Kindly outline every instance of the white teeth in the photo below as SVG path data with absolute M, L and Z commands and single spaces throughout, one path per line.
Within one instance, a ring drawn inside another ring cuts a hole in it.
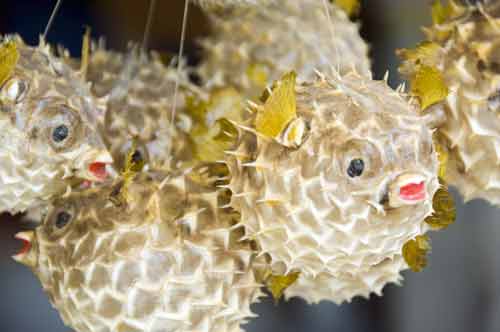
M 114 179 L 115 178 L 119 175 L 113 167 L 111 163 L 107 164 L 106 164 L 105 168 L 107 173 L 109 177 Z
M 29 231 L 25 231 L 27 232 L 19 232 L 13 236 L 17 239 L 22 240 L 28 242 L 32 243 L 31 242 L 33 238 L 33 233 Z
M 409 184 L 418 184 L 426 181 L 426 179 L 423 175 L 413 173 L 415 174 L 409 174 L 401 175 L 398 179 L 398 185 L 401 187 L 403 187 Z
M 20 232 L 14 235 L 15 238 L 24 242 L 23 245 L 24 245 L 20 253 L 17 254 L 12 256 L 13 259 L 18 262 L 23 263 L 25 258 L 28 253 L 30 248 L 27 249 L 29 250 L 25 250 L 28 244 L 31 246 L 34 235 L 34 233 L 30 231 L 26 231 L 24 232 Z
M 93 162 L 99 162 L 107 164 L 109 164 L 113 163 L 113 159 L 110 153 L 106 151 L 104 151 L 98 154 Z

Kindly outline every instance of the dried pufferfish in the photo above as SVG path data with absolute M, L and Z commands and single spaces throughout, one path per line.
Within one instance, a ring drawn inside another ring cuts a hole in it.
M 210 9 L 224 9 L 232 7 L 251 6 L 260 5 L 271 2 L 275 1 L 277 0 L 194 0 L 194 2 L 202 7 Z
M 0 47 L 0 133 L 0 157 L 2 161 L 0 168 L 0 212 L 16 213 L 39 207 L 55 197 L 64 194 L 77 179 L 85 179 L 93 181 L 102 180 L 106 175 L 106 164 L 112 162 L 111 158 L 95 129 L 99 118 L 103 113 L 102 105 L 92 95 L 88 85 L 81 77 L 80 73 L 73 70 L 51 53 L 49 46 L 42 42 L 36 47 L 25 45 L 19 36 L 11 36 L 4 39 Z
M 314 78 L 316 69 L 328 73 L 333 65 L 342 73 L 350 72 L 354 68 L 363 75 L 370 76 L 370 62 L 368 56 L 368 45 L 360 38 L 358 25 L 350 21 L 345 12 L 332 3 L 328 4 L 331 22 L 326 14 L 322 0 L 284 0 L 273 3 L 245 8 L 230 8 L 222 14 L 209 13 L 213 28 L 212 34 L 202 40 L 205 56 L 200 66 L 199 72 L 205 84 L 210 87 L 233 86 L 244 95 L 250 98 L 258 97 L 267 85 L 280 78 L 284 72 L 295 70 L 301 80 L 310 80 Z
M 103 128 L 103 137 L 108 148 L 112 154 L 118 169 L 123 168 L 124 157 L 132 144 L 136 144 L 151 169 L 175 169 L 182 168 L 192 159 L 191 144 L 187 134 L 192 124 L 188 116 L 182 111 L 185 107 L 187 94 L 196 95 L 202 100 L 198 89 L 189 82 L 187 70 L 181 70 L 179 80 L 180 86 L 178 90 L 176 120 L 172 127 L 171 122 L 175 85 L 178 74 L 177 69 L 170 65 L 165 65 L 156 53 L 152 52 L 148 55 L 133 49 L 125 54 L 106 50 L 103 43 L 94 44 L 89 58 L 87 78 L 92 84 L 92 91 L 98 97 L 105 99 L 107 108 Z
M 255 240 L 261 251 L 269 256 L 272 270 L 277 274 L 300 273 L 299 280 L 285 291 L 285 296 L 300 296 L 313 303 L 323 299 L 338 302 L 350 300 L 353 296 L 379 292 L 386 283 L 399 281 L 399 272 L 408 266 L 401 260 L 404 243 L 425 233 L 430 228 L 423 220 L 433 212 L 432 199 L 439 186 L 437 157 L 433 147 L 432 134 L 415 107 L 411 106 L 402 95 L 390 89 L 385 82 L 372 81 L 354 73 L 336 77 L 321 77 L 311 83 L 306 83 L 295 86 L 295 77 L 292 72 L 279 81 L 263 106 L 256 106 L 254 120 L 244 126 L 238 148 L 230 153 L 227 162 L 231 175 L 229 187 L 233 193 L 230 205 L 241 213 L 241 222 L 249 239 Z
M 449 156 L 447 181 L 458 188 L 466 201 L 478 198 L 484 199 L 495 205 L 500 205 L 500 55 L 498 51 L 500 32 L 500 3 L 496 1 L 486 5 L 464 6 L 451 2 L 444 6 L 438 0 L 433 7 L 434 26 L 424 29 L 428 40 L 418 45 L 415 50 L 404 50 L 399 54 L 406 60 L 400 70 L 412 81 L 413 86 L 429 84 L 434 90 L 433 94 L 439 95 L 439 89 L 435 90 L 435 82 L 441 81 L 441 90 L 446 89 L 449 93 L 443 103 L 432 108 L 432 113 L 437 108 L 442 107 L 445 116 L 437 128 L 441 143 L 447 148 Z M 436 77 L 433 81 L 422 79 L 426 70 L 435 72 Z
M 235 222 L 234 210 L 218 208 L 218 194 L 191 180 L 186 176 L 172 176 L 167 178 L 157 173 L 141 173 L 136 180 L 117 186 L 105 186 L 80 192 L 74 192 L 69 197 L 57 200 L 46 218 L 36 231 L 19 233 L 16 237 L 25 241 L 25 249 L 14 258 L 30 267 L 39 278 L 52 303 L 58 310 L 64 322 L 78 332 L 107 332 L 229 331 L 241 331 L 240 325 L 253 315 L 249 306 L 261 296 L 260 287 L 251 268 L 255 254 L 248 245 L 240 241 L 241 236 L 232 226 Z

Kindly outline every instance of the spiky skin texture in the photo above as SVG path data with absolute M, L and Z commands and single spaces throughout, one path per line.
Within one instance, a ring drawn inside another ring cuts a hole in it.
M 194 0 L 194 4 L 195 3 L 204 8 L 214 10 L 232 8 L 230 7 L 252 6 L 266 4 L 275 0 Z
M 385 82 L 375 82 L 352 73 L 342 77 L 322 78 L 296 87 L 297 105 L 297 117 L 307 123 L 310 128 L 301 146 L 296 149 L 286 148 L 276 140 L 257 134 L 250 123 L 243 127 L 239 147 L 228 155 L 227 161 L 231 174 L 230 188 L 233 193 L 231 205 L 241 213 L 241 223 L 245 229 L 247 237 L 256 240 L 261 252 L 270 255 L 272 269 L 278 273 L 298 271 L 305 280 L 289 291 L 291 295 L 299 295 L 311 301 L 317 301 L 320 293 L 327 299 L 340 302 L 354 296 L 379 291 L 379 285 L 369 288 L 361 282 L 374 266 L 384 261 L 398 263 L 403 243 L 428 231 L 423 219 L 432 213 L 432 198 L 438 187 L 437 171 L 438 165 L 430 130 L 425 125 L 416 110 L 398 93 L 390 89 Z M 423 182 L 425 186 L 425 196 L 414 202 L 400 200 L 401 187 L 410 180 L 416 183 Z M 328 279 L 332 283 L 352 281 L 345 293 L 323 290 L 321 284 L 307 281 L 315 277 Z M 354 159 L 363 159 L 365 169 L 360 176 L 350 177 L 349 169 Z M 312 288 L 300 287 L 303 282 L 317 286 Z M 396 280 L 391 276 L 382 276 L 388 281 Z
M 40 280 L 52 303 L 59 312 L 64 322 L 78 332 L 149 332 L 188 331 L 197 332 L 240 331 L 240 325 L 253 315 L 249 306 L 260 297 L 260 286 L 256 281 L 251 265 L 254 257 L 253 252 L 247 244 L 239 241 L 241 235 L 231 227 L 235 221 L 234 211 L 218 208 L 218 193 L 199 186 L 184 176 L 175 176 L 165 180 L 157 174 L 142 174 L 138 180 L 126 186 L 126 200 L 113 203 L 117 187 L 105 187 L 74 194 L 63 200 L 58 200 L 33 237 L 31 249 L 20 260 L 31 267 Z M 61 222 L 61 213 L 67 213 L 70 217 Z
M 322 1 L 312 0 L 295 1 L 285 0 L 266 5 L 244 8 L 235 8 L 226 12 L 222 15 L 210 15 L 213 27 L 213 33 L 201 42 L 206 55 L 200 67 L 200 75 L 208 86 L 235 86 L 242 93 L 250 97 L 258 97 L 265 87 L 281 77 L 286 71 L 295 70 L 301 80 L 310 80 L 314 78 L 316 70 L 330 73 L 333 67 L 345 73 L 355 68 L 359 73 L 370 76 L 370 62 L 368 56 L 368 45 L 360 38 L 358 25 L 350 21 L 344 12 L 332 4 L 328 4 L 332 23 L 328 19 Z
M 0 89 L 0 166 L 0 212 L 17 213 L 42 206 L 55 197 L 66 192 L 77 178 L 95 180 L 95 176 L 89 170 L 89 165 L 94 162 L 111 162 L 111 158 L 107 152 L 95 128 L 99 118 L 103 113 L 102 105 L 92 96 L 88 85 L 79 75 L 51 53 L 49 46 L 42 43 L 36 48 L 24 44 L 20 37 L 12 36 L 16 43 L 20 56 L 16 66 L 8 79 Z M 60 129 L 57 142 L 54 138 L 54 130 L 61 125 L 66 126 L 67 131 Z
M 88 79 L 93 85 L 92 89 L 96 96 L 107 98 L 107 109 L 104 124 L 104 135 L 105 142 L 112 154 L 117 168 L 123 168 L 124 157 L 134 140 L 149 166 L 155 169 L 172 169 L 181 168 L 183 164 L 191 159 L 190 144 L 189 140 L 183 129 L 189 129 L 190 120 L 182 111 L 185 104 L 186 92 L 196 93 L 197 89 L 190 84 L 185 69 L 180 73 L 176 109 L 176 120 L 171 127 L 171 121 L 174 99 L 174 89 L 177 76 L 176 68 L 163 64 L 158 55 L 154 53 L 147 55 L 132 51 L 127 54 L 122 54 L 105 50 L 103 46 L 98 46 L 92 53 L 89 60 Z
M 479 198 L 484 199 L 493 204 L 500 205 L 500 98 L 499 94 L 500 76 L 498 65 L 500 58 L 498 51 L 500 32 L 497 27 L 500 22 L 500 6 L 497 1 L 496 4 L 484 7 L 484 13 L 477 7 L 463 7 L 458 10 L 464 12 L 457 17 L 451 18 L 441 24 L 425 29 L 428 40 L 438 44 L 440 48 L 436 65 L 443 75 L 450 92 L 443 105 L 446 117 L 445 121 L 438 129 L 444 145 L 448 147 L 449 155 L 447 181 L 452 185 L 456 186 L 466 201 Z
M 401 255 L 396 255 L 391 259 L 387 259 L 378 264 L 372 266 L 367 270 L 355 275 L 341 273 L 337 276 L 333 276 L 323 272 L 316 277 L 310 277 L 302 276 L 284 292 L 287 299 L 294 297 L 301 297 L 309 303 L 318 303 L 323 300 L 330 301 L 340 304 L 345 301 L 349 302 L 355 297 L 362 296 L 360 297 L 369 298 L 371 294 L 382 295 L 383 288 L 390 283 L 394 283 L 399 285 L 403 278 L 400 272 L 408 268 L 406 263 Z

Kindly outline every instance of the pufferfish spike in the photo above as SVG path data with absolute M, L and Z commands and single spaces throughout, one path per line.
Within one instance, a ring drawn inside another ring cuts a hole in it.
M 497 49 L 500 32 L 500 3 L 496 1 L 473 5 L 458 5 L 452 1 L 445 5 L 438 1 L 433 7 L 433 18 L 434 24 L 426 29 L 427 40 L 419 44 L 414 51 L 407 51 L 400 54 L 404 61 L 400 71 L 413 82 L 423 63 L 440 72 L 443 84 L 450 91 L 445 100 L 437 104 L 444 116 L 445 121 L 436 124 L 441 141 L 449 152 L 449 159 L 447 172 L 449 185 L 456 186 L 466 202 L 472 199 L 483 199 L 495 205 L 500 205 L 500 124 L 498 96 L 500 77 L 498 66 L 500 59 Z
M 38 277 L 50 300 L 66 324 L 78 332 L 127 331 L 153 332 L 158 331 L 241 331 L 240 326 L 253 316 L 250 307 L 261 295 L 258 272 L 261 266 L 250 244 L 241 240 L 241 230 L 233 228 L 239 216 L 231 209 L 223 209 L 218 206 L 219 194 L 212 188 L 191 179 L 189 175 L 155 172 L 142 172 L 127 187 L 129 199 L 122 205 L 116 205 L 108 198 L 116 194 L 115 186 L 111 184 L 72 193 L 69 197 L 55 201 L 42 224 L 33 233 L 21 233 L 17 236 L 27 245 L 15 259 L 28 265 Z
M 382 81 L 374 81 L 355 73 L 332 75 L 324 74 L 314 81 L 294 83 L 294 75 L 287 74 L 275 86 L 268 98 L 248 123 L 257 132 L 241 131 L 237 148 L 225 158 L 231 173 L 230 187 L 233 192 L 230 205 L 242 214 L 240 224 L 244 227 L 247 238 L 254 239 L 260 254 L 268 257 L 272 274 L 280 276 L 290 273 L 300 272 L 299 278 L 284 291 L 285 297 L 299 296 L 310 302 L 328 300 L 340 303 L 356 296 L 367 296 L 371 293 L 379 293 L 385 284 L 401 280 L 400 272 L 408 267 L 401 252 L 404 244 L 431 229 L 424 220 L 433 213 L 432 198 L 439 187 L 438 164 L 431 129 L 426 126 L 416 105 L 409 104 L 406 96 L 395 92 Z M 284 134 L 272 132 L 271 139 L 258 132 L 256 117 L 265 122 L 269 115 L 285 111 L 289 105 L 295 105 L 294 117 L 278 117 L 284 119 L 278 128 L 283 132 L 289 131 L 287 124 L 299 119 L 306 124 L 307 134 L 297 146 L 288 146 L 279 140 Z M 247 155 L 251 158 L 243 163 L 234 156 Z M 255 165 L 266 165 L 266 167 L 245 167 L 245 163 Z
M 86 68 L 86 79 L 92 83 L 92 93 L 105 102 L 106 110 L 105 117 L 101 124 L 104 140 L 114 159 L 116 168 L 123 169 L 126 155 L 134 141 L 138 146 L 138 150 L 142 153 L 147 165 L 151 169 L 180 169 L 190 167 L 193 159 L 192 144 L 188 134 L 194 122 L 185 111 L 188 97 L 192 95 L 204 101 L 207 95 L 189 81 L 189 71 L 184 65 L 180 73 L 170 64 L 165 64 L 157 52 L 144 53 L 132 44 L 127 53 L 120 53 L 107 50 L 102 39 L 98 42 L 92 42 Z M 180 84 L 177 105 L 176 119 L 172 122 L 171 116 L 177 78 Z M 84 65 L 79 63 L 73 65 L 81 69 Z
M 102 181 L 107 175 L 106 167 L 113 161 L 104 145 L 95 125 L 103 111 L 103 105 L 91 94 L 88 84 L 79 77 L 76 71 L 65 64 L 63 60 L 53 55 L 48 44 L 41 41 L 37 48 L 26 45 L 18 35 L 3 37 L 0 47 L 0 54 L 3 58 L 1 69 L 0 104 L 0 129 L 2 133 L 0 140 L 2 160 L 0 176 L 0 212 L 16 213 L 39 207 L 65 192 L 68 188 L 83 180 Z
M 233 86 L 249 99 L 257 98 L 268 84 L 279 79 L 284 72 L 295 70 L 301 80 L 313 80 L 316 70 L 327 72 L 332 67 L 338 68 L 341 73 L 349 72 L 353 66 L 363 75 L 371 76 L 367 45 L 359 35 L 359 25 L 350 21 L 345 12 L 329 0 L 325 7 L 322 0 L 282 0 L 263 3 L 256 6 L 242 7 L 236 6 L 228 8 L 220 14 L 207 11 L 213 27 L 213 33 L 201 42 L 205 55 L 199 69 L 199 73 L 205 85 L 210 88 L 214 87 Z

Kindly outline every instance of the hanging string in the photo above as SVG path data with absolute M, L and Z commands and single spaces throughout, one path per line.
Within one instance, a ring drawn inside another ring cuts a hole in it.
M 148 13 L 146 24 L 145 26 L 143 38 L 141 47 L 143 51 L 147 51 L 148 44 L 150 37 L 153 19 L 154 15 L 154 11 L 156 7 L 156 0 L 150 0 L 149 8 Z
M 323 4 L 325 11 L 326 16 L 329 23 L 329 28 L 331 35 L 333 46 L 334 44 L 336 59 L 335 58 L 337 74 L 338 73 L 340 72 L 340 56 L 339 52 L 338 47 L 334 41 L 335 37 L 334 25 L 331 17 L 329 7 L 328 0 L 323 0 Z
M 47 24 L 45 28 L 44 32 L 42 36 L 43 40 L 46 40 L 46 37 L 49 31 L 55 17 L 62 3 L 62 0 L 57 0 L 57 2 L 55 6 L 52 11 L 51 15 Z
M 171 117 L 170 121 L 171 133 L 173 133 L 174 129 L 174 124 L 176 112 L 177 104 L 178 93 L 180 81 L 182 66 L 182 60 L 184 49 L 187 21 L 189 6 L 189 0 L 185 0 L 185 3 L 183 17 L 180 43 L 179 53 L 178 55 L 177 72 L 174 90 L 173 104 Z M 168 145 L 167 155 L 170 155 L 173 143 Z

